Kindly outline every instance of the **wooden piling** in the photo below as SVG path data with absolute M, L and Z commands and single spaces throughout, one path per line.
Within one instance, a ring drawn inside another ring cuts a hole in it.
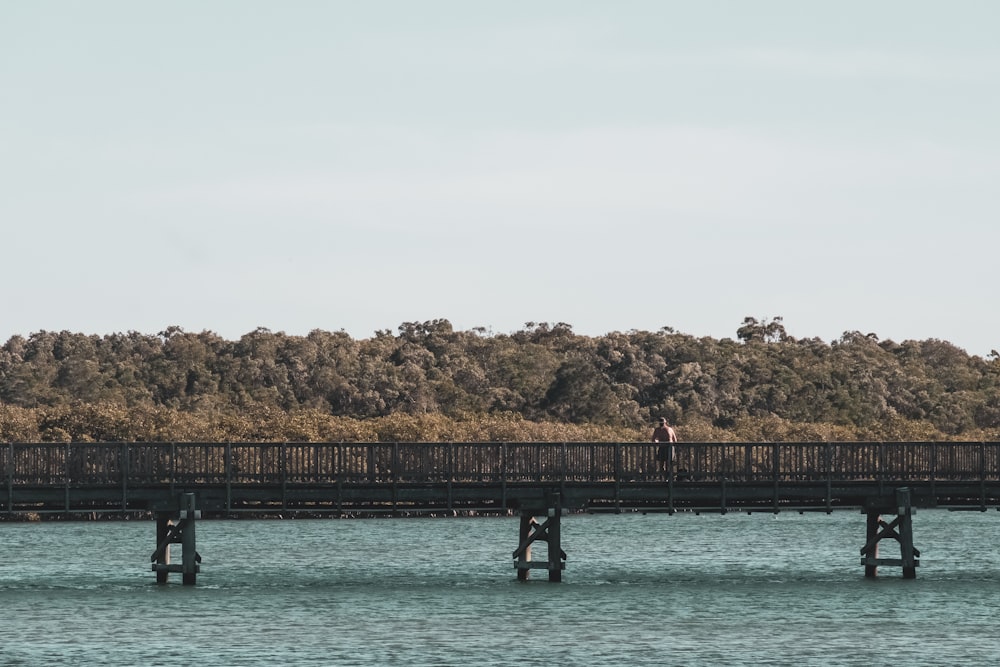
M 162 513 L 157 513 L 156 518 L 156 543 L 158 546 L 157 550 L 154 554 L 155 562 L 153 568 L 156 573 L 156 580 L 158 584 L 163 584 L 167 583 L 170 563 L 169 535 L 171 527 L 169 515 Z M 163 549 L 158 545 L 166 545 Z
M 528 574 L 531 569 L 547 569 L 549 582 L 561 582 L 561 573 L 565 566 L 566 553 L 561 549 L 561 493 L 546 493 L 545 501 L 546 509 L 546 520 L 539 524 L 530 510 L 522 509 L 519 534 L 519 546 L 513 553 L 519 580 L 524 581 L 528 579 Z M 547 543 L 547 561 L 531 562 L 531 544 L 536 541 L 543 541 Z
M 918 562 L 915 556 L 920 553 L 913 546 L 912 510 L 909 488 L 896 489 L 897 511 L 900 518 L 898 537 L 900 543 L 903 578 L 913 580 L 916 576 L 916 566 Z
M 194 493 L 186 493 L 181 496 L 179 518 L 183 525 L 181 538 L 182 544 L 182 584 L 187 585 L 195 585 L 199 567 L 198 562 L 200 558 L 197 553 L 196 546 L 195 518 L 200 513 L 196 510 Z
M 560 530 L 561 516 L 561 505 L 557 499 L 554 506 L 548 509 L 547 543 L 548 569 L 548 581 L 557 583 L 561 582 L 562 564 L 561 556 L 562 552 L 560 544 L 561 538 Z
M 200 516 L 201 512 L 196 507 L 195 493 L 183 493 L 178 498 L 178 509 L 175 513 L 163 512 L 156 512 L 157 546 L 151 557 L 153 571 L 157 573 L 157 584 L 167 584 L 169 572 L 181 573 L 183 585 L 195 585 L 200 566 L 201 558 L 196 549 L 196 539 L 195 522 Z M 170 545 L 180 543 L 182 556 L 180 564 L 171 564 Z
M 876 578 L 878 568 L 877 563 L 879 554 L 878 541 L 879 541 L 878 534 L 881 516 L 878 511 L 869 511 L 867 514 L 866 545 L 870 544 L 872 545 L 865 554 L 868 558 L 865 559 L 865 578 Z
M 531 557 L 531 548 L 529 538 L 533 525 L 537 525 L 533 516 L 529 513 L 522 513 L 520 518 L 519 541 L 519 545 L 526 545 L 519 550 L 517 565 L 517 576 L 519 581 L 526 581 L 529 577 Z
M 895 490 L 895 505 L 892 509 L 886 508 L 868 508 L 867 515 L 866 545 L 861 549 L 861 562 L 865 569 L 865 576 L 869 578 L 877 577 L 877 568 L 881 565 L 898 566 L 902 568 L 903 578 L 912 579 L 916 577 L 916 568 L 919 564 L 920 551 L 913 546 L 912 513 L 912 502 L 909 488 L 903 487 Z M 897 540 L 900 546 L 901 558 L 879 558 L 879 542 L 888 537 Z M 881 517 L 882 511 L 895 511 L 897 517 L 887 524 Z

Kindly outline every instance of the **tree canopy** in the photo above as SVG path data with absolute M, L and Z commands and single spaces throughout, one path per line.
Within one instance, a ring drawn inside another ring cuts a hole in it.
M 403 323 L 395 333 L 385 330 L 360 341 L 343 332 L 313 331 L 301 337 L 259 328 L 231 342 L 208 330 L 193 334 L 173 326 L 154 335 L 131 332 L 103 336 L 44 331 L 10 338 L 0 349 L 0 440 L 316 440 L 645 439 L 651 419 L 663 415 L 681 427 L 682 438 L 726 440 L 923 439 L 996 439 L 1000 429 L 1000 354 L 983 359 L 940 339 L 896 342 L 850 330 L 833 342 L 789 337 L 780 317 L 760 320 L 748 316 L 732 338 L 693 337 L 666 326 L 658 331 L 613 332 L 597 337 L 577 335 L 571 325 L 530 322 L 512 334 L 491 334 L 482 329 L 456 331 L 447 319 Z M 411 424 L 403 439 L 391 424 Z

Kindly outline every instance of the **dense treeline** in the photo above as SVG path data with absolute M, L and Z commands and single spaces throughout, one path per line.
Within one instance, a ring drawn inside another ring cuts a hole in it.
M 686 440 L 856 440 L 997 439 L 1000 432 L 1000 356 L 975 357 L 945 341 L 880 341 L 876 335 L 849 331 L 832 343 L 788 337 L 780 318 L 759 321 L 748 316 L 732 340 L 693 337 L 673 330 L 617 332 L 594 338 L 575 334 L 568 324 L 531 323 L 513 334 L 493 334 L 482 329 L 456 332 L 447 320 L 405 323 L 396 332 L 382 331 L 359 341 L 342 332 L 313 331 L 305 337 L 258 329 L 231 342 L 211 332 L 188 333 L 175 326 L 154 336 L 135 332 L 102 336 L 46 331 L 11 338 L 0 349 L 0 439 L 7 441 L 230 440 L 645 440 L 651 418 L 663 414 L 679 425 Z

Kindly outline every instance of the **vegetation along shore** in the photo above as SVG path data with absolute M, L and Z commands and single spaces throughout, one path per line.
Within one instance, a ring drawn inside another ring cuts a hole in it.
M 748 316 L 731 338 L 696 337 L 665 327 L 657 331 L 614 332 L 594 337 L 575 334 L 569 324 L 529 323 L 516 333 L 496 334 L 483 329 L 456 331 L 448 320 L 403 323 L 396 332 L 380 331 L 367 340 L 318 329 L 300 337 L 259 328 L 233 342 L 208 331 L 193 334 L 174 326 L 154 335 L 133 332 L 104 335 L 44 331 L 10 338 L 0 349 L 0 442 L 19 442 L 484 441 L 554 441 L 627 442 L 648 440 L 652 420 L 663 415 L 676 425 L 682 442 L 1000 440 L 1000 356 L 995 351 L 984 360 L 942 340 L 880 340 L 876 334 L 850 331 L 830 343 L 788 336 L 780 318 L 758 320 Z

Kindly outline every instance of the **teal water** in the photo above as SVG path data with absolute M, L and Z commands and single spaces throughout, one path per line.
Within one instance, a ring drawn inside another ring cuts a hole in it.
M 544 571 L 532 571 L 532 582 L 517 582 L 511 559 L 519 526 L 516 518 L 201 521 L 198 525 L 198 549 L 204 559 L 197 587 L 182 587 L 176 574 L 167 586 L 157 586 L 147 563 L 156 538 L 153 521 L 0 524 L 0 665 L 606 665 L 901 665 L 996 664 L 1000 649 L 996 628 L 1000 597 L 1000 514 L 921 511 L 914 516 L 915 543 L 923 553 L 916 580 L 902 580 L 899 568 L 883 568 L 877 580 L 864 579 L 859 554 L 865 531 L 864 515 L 845 511 L 832 514 L 626 515 L 574 515 L 563 518 L 562 539 L 568 558 L 563 584 L 548 584 Z

